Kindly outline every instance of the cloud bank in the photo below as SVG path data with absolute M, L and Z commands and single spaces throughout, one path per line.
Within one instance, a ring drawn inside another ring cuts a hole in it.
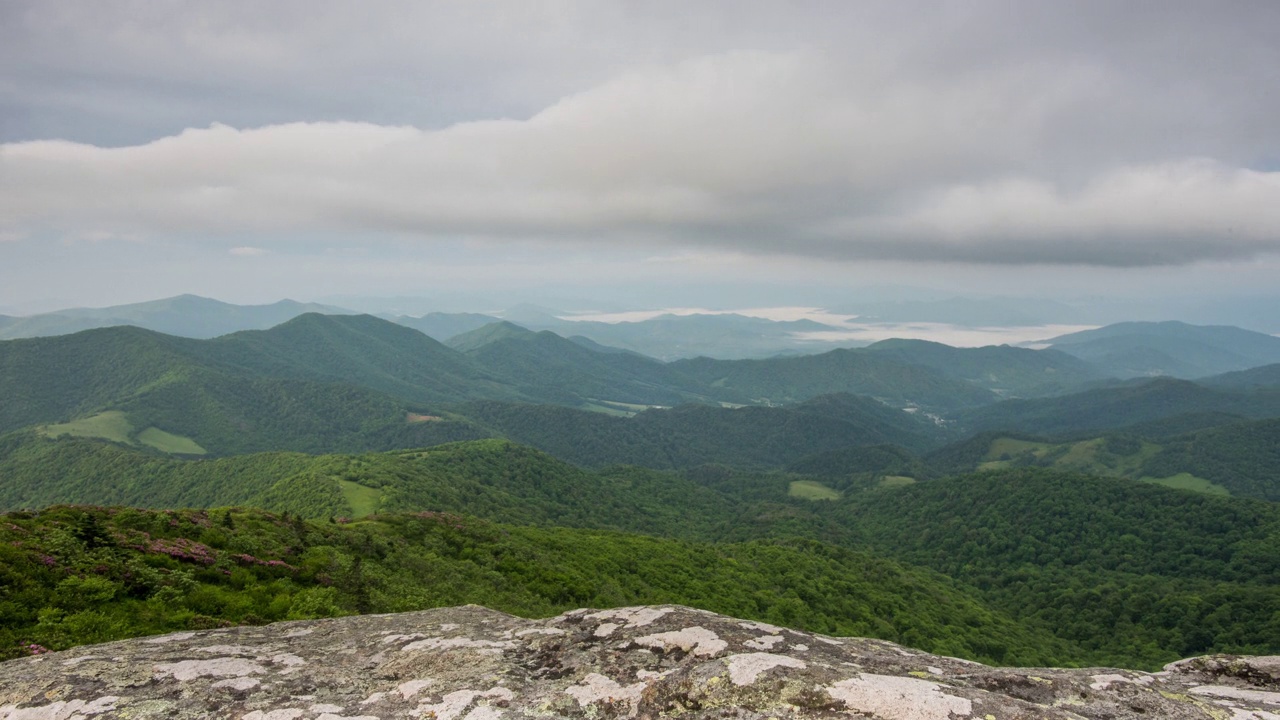
M 247 27 L 216 9 L 200 24 L 179 13 L 106 32 L 106 58 L 122 71 L 145 74 L 145 60 L 189 52 L 206 61 L 184 82 L 219 87 L 266 67 L 274 88 L 301 74 L 312 57 L 340 89 L 354 85 L 337 63 L 383 72 L 397 59 L 418 62 L 438 81 L 448 58 L 469 60 L 453 81 L 475 80 L 484 102 L 458 102 L 462 118 L 400 123 L 395 113 L 332 121 L 298 98 L 299 120 L 234 126 L 213 121 L 151 140 L 112 146 L 82 140 L 20 139 L 0 144 L 0 238 L 210 238 L 243 255 L 273 235 L 361 237 L 362 242 L 567 242 L 611 247 L 667 246 L 831 259 L 1134 267 L 1250 258 L 1280 251 L 1280 139 L 1273 122 L 1276 101 L 1240 80 L 1264 81 L 1278 15 L 1265 4 L 1240 3 L 1206 16 L 1196 5 L 1086 3 L 1069 13 L 980 3 L 968 12 L 874 5 L 860 15 L 800 11 L 784 18 L 756 5 L 719 35 L 705 32 L 715 13 L 645 13 L 626 5 L 565 3 L 559 20 L 599 41 L 587 50 L 555 50 L 548 18 L 518 13 L 489 35 L 476 29 L 500 4 L 471 11 L 395 6 L 418 20 L 437 20 L 426 32 L 445 48 L 424 57 L 384 11 L 362 21 L 387 37 L 386 52 L 340 35 L 342 13 L 327 5 L 294 30 L 286 22 L 303 16 L 285 8 Z M 501 90 L 528 73 L 491 71 L 481 59 L 486 48 L 508 63 L 526 55 L 532 67 L 561 69 L 518 93 Z M 85 30 L 75 17 L 31 7 L 24 18 L 31 33 Z M 622 42 L 612 28 L 629 19 L 638 28 Z M 318 60 L 321 40 L 337 44 L 333 59 Z M 165 65 L 151 81 L 179 82 Z M 43 59 L 82 68 L 87 58 Z M 584 70 L 572 60 L 599 60 Z

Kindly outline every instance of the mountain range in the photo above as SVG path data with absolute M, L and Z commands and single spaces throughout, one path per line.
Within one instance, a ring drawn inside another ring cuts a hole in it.
M 396 320 L 366 315 L 303 313 L 273 326 L 194 339 L 126 325 L 0 343 L 0 561 L 0 657 L 33 638 L 59 646 L 144 632 L 474 602 L 546 613 L 570 604 L 683 601 L 794 626 L 873 634 L 994 661 L 1096 663 L 1151 668 L 1198 651 L 1280 653 L 1279 627 L 1257 619 L 1280 616 L 1276 529 L 1280 527 L 1280 363 L 1268 364 L 1272 338 L 1234 329 L 1135 324 L 1062 338 L 1047 349 L 1012 347 L 957 348 L 913 339 L 777 357 L 658 359 L 584 335 L 567 336 L 481 315 L 420 317 L 443 341 Z M 1144 346 L 1170 360 L 1131 377 L 1111 372 Z M 1221 367 L 1232 371 L 1191 380 L 1170 377 L 1165 368 L 1196 373 Z M 522 307 L 519 316 L 536 323 L 544 310 Z
M 958 348 L 921 341 L 886 341 L 861 349 L 838 349 L 815 355 L 742 360 L 688 359 L 665 363 L 639 354 L 500 321 L 451 337 L 447 345 L 403 325 L 374 317 L 307 313 L 267 330 L 240 331 L 211 339 L 182 338 L 129 326 L 96 329 L 68 335 L 0 342 L 1 432 L 37 425 L 134 441 L 146 432 L 161 445 L 221 454 L 278 449 L 310 451 L 373 450 L 497 435 L 516 438 L 590 465 L 666 456 L 664 467 L 719 461 L 752 445 L 749 437 L 772 437 L 743 455 L 776 467 L 798 460 L 804 453 L 765 450 L 782 444 L 817 452 L 852 446 L 892 443 L 923 450 L 978 432 L 1009 429 L 1049 436 L 1165 422 L 1167 435 L 1241 419 L 1280 415 L 1280 393 L 1262 367 L 1249 376 L 1227 375 L 1195 382 L 1165 378 L 1119 381 L 1066 352 L 1008 347 Z M 817 421 L 809 401 L 824 395 L 872 397 L 831 402 L 840 412 Z M 774 413 L 734 411 L 739 406 L 776 407 Z M 705 438 L 716 436 L 725 451 L 713 451 Z M 687 403 L 703 407 L 685 410 L 661 410 Z M 806 428 L 784 442 L 787 428 Z M 103 435 L 103 422 L 116 429 Z

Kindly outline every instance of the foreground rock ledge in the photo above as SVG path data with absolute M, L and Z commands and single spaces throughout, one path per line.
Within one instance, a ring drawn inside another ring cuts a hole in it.
M 64 720 L 98 718 L 243 718 L 247 720 L 314 720 L 416 718 L 478 720 L 531 717 L 833 718 L 842 717 L 918 720 L 1049 718 L 1280 720 L 1280 657 L 1211 656 L 1178 662 L 1155 674 L 1117 670 L 1006 669 L 926 654 L 883 641 L 824 637 L 677 606 L 634 607 L 602 611 L 580 610 L 545 620 L 528 620 L 473 606 L 391 615 L 365 616 L 183 633 L 118 642 L 0 663 L 0 720 Z

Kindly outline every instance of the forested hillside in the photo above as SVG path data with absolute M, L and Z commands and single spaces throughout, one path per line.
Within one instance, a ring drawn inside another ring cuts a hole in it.
M 1088 361 L 1108 375 L 1123 378 L 1163 375 L 1184 378 L 1195 378 L 1242 370 L 1262 365 L 1280 362 L 1280 337 L 1229 326 L 1201 326 L 1173 321 L 1160 322 L 1126 322 L 1056 337 L 1049 341 L 1053 348 Z
M 503 522 L 630 531 L 700 542 L 734 542 L 801 537 L 896 558 L 948 574 L 974 594 L 1032 627 L 1060 635 L 1082 649 L 1084 662 L 1153 667 L 1185 654 L 1215 650 L 1259 653 L 1280 651 L 1280 627 L 1255 621 L 1280 612 L 1280 545 L 1280 508 L 1267 503 L 1209 496 L 1125 480 L 1017 469 L 961 477 L 923 478 L 909 484 L 803 480 L 829 494 L 796 493 L 796 484 L 806 476 L 750 472 L 709 465 L 679 473 L 620 467 L 597 473 L 586 472 L 530 449 L 493 440 L 414 451 L 348 456 L 259 455 L 215 460 L 171 460 L 91 441 L 43 441 L 23 445 L 0 473 L 25 481 L 26 497 L 4 503 L 37 507 L 64 501 L 174 506 L 251 504 L 315 518 L 361 516 L 396 511 L 456 512 Z
M 530 617 L 548 616 L 571 608 L 676 603 L 832 634 L 879 637 L 961 657 L 1016 664 L 1045 664 L 1078 656 L 1071 646 L 989 610 L 940 576 L 860 553 L 803 541 L 711 545 L 608 532 L 498 525 L 446 513 L 392 514 L 348 525 L 319 523 L 251 510 L 159 512 L 120 508 L 60 507 L 0 517 L 0 660 L 33 643 L 51 649 L 153 633 L 366 612 L 393 612 L 474 603 Z
M 628 352 L 600 352 L 548 331 L 534 332 L 506 322 L 489 325 L 453 338 L 447 344 L 467 356 L 479 366 L 496 376 L 510 378 L 544 401 L 567 405 L 580 404 L 584 399 L 643 405 L 674 405 L 694 401 L 711 401 L 715 399 L 736 399 L 727 392 L 712 393 L 701 383 L 656 360 Z
M 1055 350 L 1035 350 L 1006 346 L 990 346 L 974 348 L 958 348 L 935 342 L 896 339 L 877 342 L 860 351 L 895 358 L 904 362 L 931 368 L 947 375 L 993 391 L 999 397 L 1034 397 L 1058 395 L 1079 391 L 1089 385 L 1106 379 L 1108 375 L 1089 363 L 1066 353 Z
M 1243 392 L 1208 387 L 1185 380 L 1161 378 L 1052 398 L 1013 400 L 965 410 L 955 414 L 957 429 L 966 433 L 1000 430 L 1049 435 L 1056 435 L 1114 429 L 1177 419 L 1184 416 L 1204 416 L 1212 414 L 1242 418 L 1280 417 L 1280 388 L 1255 389 Z
M 1232 644 L 1245 653 L 1272 654 L 1280 643 L 1280 536 L 1280 510 L 1273 504 L 1217 498 L 1143 484 L 1032 470 L 963 476 L 868 494 L 847 505 L 847 520 L 867 545 L 904 562 L 925 565 L 978 588 L 991 603 L 1024 621 L 1045 624 L 1063 637 L 1088 649 L 1097 663 L 1123 665 L 1139 657 L 1144 665 L 1155 666 L 1164 658 L 1205 654 Z
M 897 410 L 871 399 L 845 395 L 830 395 L 782 408 L 760 407 L 725 408 L 697 405 L 646 411 L 631 417 L 612 417 L 564 407 L 498 403 L 474 403 L 456 407 L 455 411 L 501 436 L 533 446 L 573 463 L 595 467 L 616 464 L 628 464 L 656 468 L 684 468 L 713 462 L 742 467 L 779 468 L 813 454 L 841 448 L 891 443 L 919 449 L 933 448 L 951 437 L 946 430 L 927 418 Z
M 997 398 L 990 391 L 921 365 L 905 364 L 890 357 L 848 350 L 834 350 L 818 355 L 758 360 L 717 360 L 703 357 L 672 362 L 675 369 L 712 387 L 725 389 L 750 398 L 755 402 L 788 403 L 801 401 L 824 394 L 847 393 L 881 398 L 900 407 L 911 404 L 941 412 L 991 403 Z

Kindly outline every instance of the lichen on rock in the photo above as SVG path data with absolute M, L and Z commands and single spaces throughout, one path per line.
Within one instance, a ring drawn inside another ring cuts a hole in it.
M 825 637 L 676 606 L 581 610 L 542 620 L 526 620 L 471 605 L 395 615 L 362 616 L 184 633 L 105 644 L 0 663 L 0 720 L 94 720 L 112 718 L 230 718 L 242 720 L 389 720 L 393 719 L 490 720 L 535 717 L 626 718 L 859 718 L 877 720 L 1057 719 L 1280 720 L 1280 657 L 1213 656 L 1180 661 L 1157 674 L 1105 669 L 1073 670 L 999 668 L 918 652 L 879 640 Z

